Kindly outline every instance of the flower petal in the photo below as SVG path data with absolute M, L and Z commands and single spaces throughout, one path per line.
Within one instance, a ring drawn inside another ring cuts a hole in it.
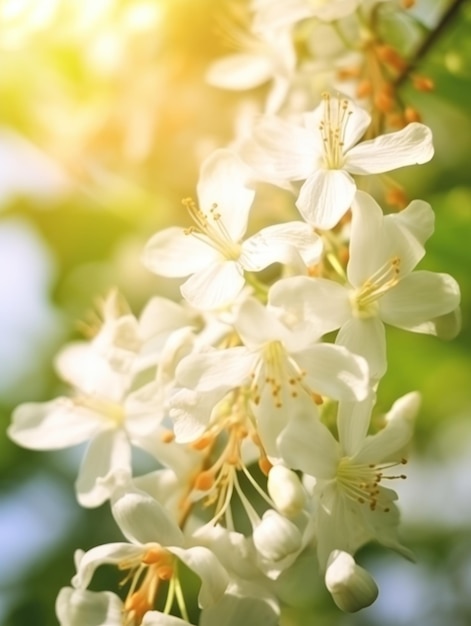
M 343 454 L 350 457 L 356 454 L 360 450 L 364 443 L 370 425 L 371 413 L 375 398 L 375 394 L 371 391 L 363 402 L 349 402 L 343 401 L 339 403 L 337 418 L 337 423 L 339 435 L 339 439 Z
M 300 221 L 272 225 L 265 228 L 245 241 L 242 245 L 242 255 L 240 260 L 245 269 L 251 271 L 260 271 L 275 262 L 289 263 L 293 255 L 293 251 L 300 254 L 306 265 L 314 264 L 319 260 L 323 247 L 321 238 L 316 234 L 311 226 Z
M 432 157 L 434 152 L 433 147 L 431 130 L 425 125 L 413 122 L 399 131 L 379 136 L 372 140 L 366 141 L 356 145 L 347 152 L 345 159 L 345 167 L 351 174 L 375 174 L 389 171 L 406 166 L 427 163 Z
M 82 506 L 91 508 L 102 505 L 110 497 L 117 485 L 130 478 L 132 473 L 131 466 L 131 447 L 125 430 L 107 429 L 96 436 L 90 443 L 82 460 L 76 484 L 77 499 Z
M 228 149 L 219 149 L 210 154 L 204 161 L 201 166 L 197 190 L 198 197 L 201 208 L 216 229 L 220 228 L 217 223 L 219 219 L 224 229 L 234 242 L 238 242 L 246 232 L 248 216 L 255 195 L 255 191 L 247 186 L 250 170 L 235 152 Z M 217 214 L 221 216 L 216 220 L 210 217 L 210 211 L 217 204 Z
M 175 226 L 158 231 L 147 243 L 142 254 L 142 263 L 153 273 L 168 277 L 180 277 L 187 276 L 201 270 L 222 256 L 203 240 L 185 232 L 183 228 Z
M 177 368 L 177 381 L 183 386 L 196 391 L 205 392 L 215 389 L 230 389 L 243 383 L 249 376 L 257 357 L 248 352 L 245 347 L 235 347 L 222 350 L 213 350 L 203 353 L 189 355 L 183 359 Z
M 303 127 L 274 116 L 265 116 L 253 130 L 252 139 L 245 141 L 242 145 L 240 150 L 241 158 L 266 180 L 305 180 L 312 171 L 315 160 L 314 147 L 317 142 L 315 133 Z
M 271 79 L 273 72 L 273 61 L 267 56 L 258 55 L 247 53 L 239 53 L 226 56 L 213 62 L 210 66 L 206 76 L 206 81 L 211 85 L 226 89 L 240 90 L 251 89 L 258 86 Z
M 318 418 L 308 414 L 299 414 L 292 417 L 278 439 L 278 444 L 281 456 L 290 468 L 304 472 L 318 479 L 329 479 L 334 477 L 340 456 L 340 449 L 338 443 L 330 432 Z
M 347 268 L 347 274 L 350 284 L 355 287 L 359 287 L 379 269 L 386 259 L 384 257 L 384 233 L 383 224 L 384 220 L 381 208 L 371 195 L 362 191 L 357 191 L 352 206 L 352 217 L 349 252 L 350 256 Z
M 369 389 L 368 367 L 366 361 L 339 345 L 323 344 L 317 344 L 302 352 L 297 353 L 295 357 L 298 364 L 306 373 L 305 382 L 316 392 L 331 398 L 362 401 L 366 397 Z
M 120 623 L 122 617 L 123 605 L 121 599 L 116 595 L 110 592 L 97 592 L 80 589 L 74 589 L 70 587 L 65 587 L 60 590 L 56 600 L 56 614 L 61 626 L 111 626 L 115 626 Z
M 415 419 L 419 410 L 421 398 L 419 393 L 412 392 L 400 398 L 396 401 L 386 416 L 386 426 L 376 433 L 367 437 L 363 445 L 355 457 L 355 461 L 365 464 L 390 461 L 400 462 L 404 454 L 404 450 L 411 440 L 413 433 Z
M 394 326 L 407 330 L 423 332 L 434 332 L 434 326 L 423 326 L 423 323 L 438 317 L 452 312 L 458 307 L 460 300 L 460 290 L 458 284 L 451 276 L 427 271 L 416 271 L 403 278 L 398 285 L 385 294 L 380 301 L 380 314 L 383 321 Z
M 128 540 L 136 544 L 159 543 L 163 546 L 183 545 L 183 533 L 178 527 L 176 522 L 169 515 L 164 507 L 156 500 L 144 492 L 130 492 L 123 489 L 122 493 L 118 493 L 112 503 L 112 513 L 120 529 Z
M 325 279 L 315 279 L 304 276 L 297 276 L 279 280 L 269 290 L 269 305 L 282 308 L 286 322 L 291 326 L 302 323 L 307 322 L 315 327 L 319 337 L 326 333 L 339 328 L 351 315 L 351 309 L 348 290 L 336 282 Z
M 78 559 L 76 552 L 77 568 L 77 572 L 72 581 L 73 586 L 82 590 L 88 587 L 91 582 L 96 569 L 104 564 L 110 564 L 119 565 L 120 562 L 132 560 L 141 556 L 144 551 L 142 546 L 138 546 L 123 542 L 116 542 L 97 546 L 92 548 L 86 552 L 78 555 Z
M 195 273 L 187 279 L 180 289 L 183 296 L 189 303 L 197 308 L 204 310 L 210 310 L 222 307 L 232 303 L 243 288 L 245 281 L 240 263 L 226 260 L 221 260 L 210 264 L 206 268 Z
M 343 325 L 338 334 L 336 340 L 336 344 L 344 346 L 351 352 L 365 358 L 368 364 L 371 378 L 377 380 L 383 376 L 387 368 L 386 353 L 386 341 L 384 325 L 379 317 L 371 317 L 366 319 L 352 318 Z
M 29 449 L 44 450 L 61 449 L 81 443 L 93 437 L 106 426 L 103 416 L 88 409 L 81 407 L 68 398 L 62 397 L 49 402 L 41 403 L 25 403 L 16 408 L 12 416 L 12 422 L 8 428 L 7 433 L 11 440 L 19 445 Z
M 189 568 L 197 574 L 201 580 L 201 586 L 198 597 L 198 604 L 202 609 L 213 604 L 221 598 L 229 583 L 229 578 L 225 570 L 216 557 L 207 547 L 197 546 L 186 549 L 175 547 L 169 547 L 169 551 L 176 555 Z
M 354 197 L 356 189 L 355 183 L 351 176 L 344 170 L 320 169 L 310 175 L 302 186 L 296 204 L 297 208 L 306 221 L 317 228 L 327 230 L 333 228 L 345 214 L 350 207 Z

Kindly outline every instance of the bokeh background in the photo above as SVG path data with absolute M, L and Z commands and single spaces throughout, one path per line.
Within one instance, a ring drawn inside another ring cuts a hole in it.
M 142 267 L 138 258 L 145 242 L 158 228 L 183 221 L 180 198 L 193 194 L 200 160 L 214 148 L 228 143 L 233 136 L 234 111 L 248 98 L 263 99 L 264 88 L 243 94 L 228 93 L 206 85 L 203 77 L 210 61 L 228 51 L 224 37 L 220 37 L 224 0 L 0 0 L 0 625 L 5 626 L 50 626 L 56 623 L 54 604 L 57 592 L 74 575 L 73 551 L 120 538 L 105 507 L 84 511 L 74 501 L 73 484 L 81 451 L 33 452 L 17 448 L 5 435 L 13 408 L 22 402 L 49 400 L 64 390 L 53 371 L 53 356 L 65 341 L 78 337 L 96 298 L 117 285 L 136 313 L 153 293 L 178 297 L 175 284 L 157 279 Z M 380 595 L 376 605 L 354 616 L 341 616 L 323 590 L 302 595 L 286 613 L 285 624 L 360 626 L 469 626 L 471 620 L 471 3 L 466 0 L 416 68 L 435 82 L 434 93 L 417 93 L 405 82 L 400 94 L 420 110 L 424 120 L 434 131 L 436 155 L 430 164 L 397 174 L 410 196 L 428 200 L 436 211 L 436 232 L 429 242 L 422 268 L 451 273 L 462 286 L 463 331 L 451 342 L 389 330 L 389 371 L 379 390 L 379 408 L 386 411 L 397 397 L 416 388 L 424 394 L 407 480 L 399 485 L 403 515 L 402 538 L 417 553 L 416 565 L 374 546 L 366 548 L 360 557 L 379 581 Z M 424 0 L 414 9 L 425 24 L 432 28 L 450 1 Z M 283 211 L 283 200 L 272 199 L 263 206 L 267 212 Z

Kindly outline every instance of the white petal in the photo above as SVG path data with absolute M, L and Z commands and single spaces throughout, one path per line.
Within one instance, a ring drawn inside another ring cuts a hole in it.
M 290 468 L 299 470 L 317 478 L 329 479 L 334 477 L 340 456 L 340 451 L 338 443 L 330 432 L 318 418 L 307 414 L 294 416 L 279 437 L 278 442 L 281 455 Z
M 189 324 L 191 319 L 189 312 L 181 305 L 169 299 L 163 297 L 155 296 L 149 300 L 142 312 L 139 319 L 139 333 L 143 341 L 147 341 L 159 334 L 173 331 Z
M 271 288 L 269 294 L 269 305 L 282 308 L 290 325 L 307 321 L 315 327 L 319 337 L 326 333 L 339 328 L 351 315 L 351 309 L 348 290 L 338 283 L 325 279 L 314 279 L 304 276 L 299 276 L 278 280 Z
M 72 583 L 76 588 L 84 589 L 89 586 L 96 569 L 104 564 L 109 564 L 118 565 L 123 561 L 133 560 L 140 557 L 144 552 L 143 547 L 121 542 L 100 545 L 92 548 L 86 552 L 79 555 L 77 566 L 77 574 L 72 578 Z
M 245 347 L 236 347 L 223 350 L 212 350 L 205 353 L 193 354 L 184 358 L 177 368 L 177 380 L 183 386 L 202 392 L 210 391 L 214 389 L 229 389 L 238 386 L 248 378 L 256 360 L 256 356 L 250 354 Z
M 178 617 L 171 615 L 162 613 L 158 611 L 147 611 L 141 623 L 141 626 L 191 626 L 187 621 Z
M 411 392 L 396 401 L 386 417 L 386 426 L 375 434 L 368 436 L 355 458 L 359 463 L 375 463 L 387 461 L 394 461 L 399 462 L 403 455 L 406 447 L 409 443 L 413 435 L 414 425 L 415 419 L 420 407 L 420 395 L 416 392 Z
M 226 594 L 218 603 L 202 612 L 199 622 L 200 626 L 279 626 L 279 616 L 276 610 L 266 601 L 262 598 L 248 597 L 242 597 L 238 595 Z M 250 586 L 256 593 L 254 583 L 250 580 Z
M 113 515 L 122 532 L 129 541 L 139 544 L 154 543 L 159 543 L 164 546 L 183 544 L 183 535 L 176 522 L 169 515 L 161 504 L 144 492 L 124 492 L 112 502 L 112 509 Z
M 413 200 L 406 208 L 398 213 L 393 213 L 385 216 L 385 225 L 391 222 L 395 223 L 398 227 L 408 231 L 423 246 L 434 232 L 435 215 L 430 204 L 422 200 Z
M 402 130 L 377 137 L 375 139 L 363 142 L 355 146 L 346 154 L 345 167 L 351 174 L 371 174 L 387 172 L 404 166 L 427 163 L 433 155 L 432 133 L 427 126 L 417 123 L 411 123 Z
M 74 342 L 65 346 L 56 356 L 54 360 L 54 365 L 60 377 L 86 395 L 97 394 L 110 400 L 119 401 L 128 383 L 127 375 L 114 370 L 106 359 L 94 349 L 93 344 L 86 342 Z
M 398 285 L 385 294 L 380 302 L 380 315 L 384 322 L 407 330 L 433 331 L 433 327 L 421 327 L 423 323 L 453 311 L 458 307 L 460 300 L 460 292 L 459 287 L 455 280 L 447 274 L 441 274 L 425 271 L 416 271 L 403 278 Z
M 202 164 L 197 189 L 198 197 L 201 208 L 207 215 L 215 204 L 222 224 L 232 240 L 237 243 L 246 232 L 248 216 L 256 192 L 247 186 L 250 170 L 237 154 L 227 149 L 220 149 L 213 152 Z M 217 221 L 214 227 L 218 229 Z
M 232 303 L 243 288 L 245 281 L 240 263 L 232 261 L 220 260 L 211 264 L 204 269 L 192 275 L 180 288 L 183 296 L 189 303 L 197 308 L 204 310 L 210 310 L 222 307 Z
M 12 421 L 7 431 L 8 435 L 15 443 L 26 448 L 40 450 L 48 450 L 64 448 L 84 442 L 94 436 L 106 426 L 103 416 L 92 411 L 76 405 L 71 399 L 63 397 L 44 403 L 25 403 L 16 408 L 12 416 Z
M 310 175 L 302 186 L 296 204 L 297 208 L 306 221 L 317 228 L 327 230 L 333 228 L 345 214 L 351 206 L 356 190 L 356 186 L 351 176 L 344 170 L 320 169 Z
M 110 626 L 116 626 L 121 623 L 123 607 L 122 602 L 119 597 L 110 592 L 97 592 L 66 587 L 60 590 L 56 600 L 56 614 L 58 618 L 60 626 Z
M 359 287 L 381 267 L 385 260 L 384 255 L 384 248 L 385 244 L 383 226 L 384 219 L 381 208 L 369 193 L 357 190 L 352 206 L 352 218 L 349 249 L 350 255 L 347 271 L 348 279 L 352 286 Z
M 142 255 L 142 262 L 152 273 L 168 277 L 183 277 L 198 272 L 221 256 L 208 244 L 191 234 L 186 234 L 182 227 L 170 227 L 158 232 L 147 242 Z
M 283 560 L 288 556 L 300 551 L 302 547 L 302 536 L 296 525 L 285 517 L 274 510 L 270 509 L 264 513 L 261 521 L 255 529 L 252 535 L 255 547 L 262 557 L 275 564 Z
M 77 499 L 83 507 L 94 507 L 99 506 L 109 499 L 116 486 L 131 476 L 131 453 L 130 444 L 126 434 L 123 430 L 109 429 L 98 434 L 90 443 L 82 460 L 76 484 Z
M 287 327 L 279 320 L 275 311 L 264 306 L 258 301 L 253 298 L 249 298 L 243 302 L 239 309 L 235 325 L 236 329 L 246 347 L 252 350 L 257 350 L 269 341 L 283 341 L 288 339 L 291 333 Z
M 253 271 L 258 271 L 275 262 L 290 262 L 293 250 L 300 254 L 307 265 L 318 261 L 322 252 L 322 241 L 309 225 L 303 222 L 297 221 L 273 225 L 263 229 L 243 243 L 241 261 L 245 269 Z
M 365 358 L 368 364 L 371 378 L 377 380 L 383 376 L 387 368 L 386 355 L 386 341 L 384 325 L 378 317 L 373 317 L 365 319 L 352 318 L 341 327 L 336 339 L 336 344 L 344 346 L 353 353 L 361 356 Z
M 325 577 L 326 586 L 332 595 L 333 600 L 340 609 L 347 612 L 355 612 L 370 605 L 376 600 L 378 593 L 378 588 L 372 576 L 363 568 L 357 565 L 351 555 L 346 552 L 338 550 L 334 550 L 329 557 Z
M 273 74 L 273 61 L 267 56 L 257 55 L 246 53 L 240 53 L 227 56 L 217 60 L 211 64 L 206 75 L 206 79 L 208 83 L 214 86 L 227 89 L 240 90 L 251 89 L 262 84 L 270 79 Z
M 314 147 L 316 143 L 316 136 L 313 132 L 302 127 L 291 123 L 274 116 L 265 116 L 253 130 L 252 139 L 244 143 L 241 148 L 241 155 L 244 161 L 269 180 L 278 179 L 285 180 L 303 180 L 307 178 L 315 165 Z
M 185 550 L 180 548 L 172 547 L 168 549 L 174 554 L 201 578 L 201 586 L 198 597 L 198 604 L 202 609 L 213 604 L 221 598 L 225 591 L 229 582 L 229 578 L 225 570 L 216 557 L 208 548 L 197 546 Z
M 318 344 L 301 353 L 296 353 L 296 360 L 299 366 L 306 371 L 305 382 L 316 392 L 334 399 L 347 399 L 360 401 L 366 398 L 369 389 L 368 380 L 368 368 L 365 360 L 353 354 L 346 349 L 338 345 L 324 344 Z
M 177 443 L 185 443 L 193 441 L 200 437 L 206 429 L 211 417 L 212 412 L 217 403 L 222 400 L 227 391 L 225 388 L 218 387 L 214 390 L 200 393 L 190 389 L 182 389 L 176 392 L 169 401 L 169 415 L 174 423 L 174 431 Z
M 353 456 L 358 452 L 364 443 L 370 424 L 371 413 L 375 398 L 375 394 L 372 391 L 363 402 L 349 402 L 343 401 L 339 403 L 337 418 L 337 423 L 339 434 L 339 440 L 341 445 L 342 451 L 345 456 Z

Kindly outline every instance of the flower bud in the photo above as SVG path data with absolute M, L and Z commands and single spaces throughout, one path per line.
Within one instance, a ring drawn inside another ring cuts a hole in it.
M 255 529 L 253 533 L 253 539 L 255 547 L 262 557 L 270 561 L 277 562 L 283 559 L 293 553 L 301 549 L 302 545 L 302 537 L 300 531 L 294 524 L 274 510 L 269 510 L 264 513 L 261 523 Z
M 328 561 L 327 570 L 325 576 L 325 584 L 337 606 L 342 610 L 346 612 L 355 612 L 372 604 L 377 597 L 378 593 L 377 585 L 371 575 L 363 568 L 356 564 L 352 556 L 346 552 L 339 550 L 335 550 L 331 552 Z
M 293 471 L 281 465 L 276 465 L 269 471 L 267 487 L 268 492 L 274 503 L 278 511 L 289 517 L 294 517 L 300 513 L 303 509 L 305 504 L 305 491 L 297 474 Z

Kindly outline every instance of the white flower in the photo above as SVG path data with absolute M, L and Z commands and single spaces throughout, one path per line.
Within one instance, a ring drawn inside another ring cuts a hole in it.
M 420 399 L 418 393 L 410 393 L 395 402 L 392 408 L 385 417 L 385 427 L 374 435 L 368 435 L 373 396 L 361 403 L 340 403 L 337 419 L 339 438 L 338 442 L 320 420 L 310 420 L 302 415 L 291 421 L 280 437 L 279 445 L 284 461 L 294 469 L 298 469 L 315 478 L 314 495 L 317 505 L 315 516 L 318 558 L 322 571 L 326 568 L 329 556 L 333 550 L 342 550 L 352 554 L 365 543 L 374 540 L 399 551 L 410 559 L 410 552 L 397 541 L 398 510 L 394 503 L 397 498 L 395 491 L 383 486 L 386 481 L 404 478 L 402 474 L 392 469 L 405 462 L 405 449 L 412 435 L 414 419 L 418 409 Z
M 246 33 L 234 34 L 235 42 L 241 45 L 242 51 L 214 61 L 207 72 L 206 79 L 208 83 L 217 87 L 234 90 L 245 90 L 254 88 L 267 82 L 272 81 L 265 107 L 266 113 L 276 113 L 284 103 L 292 78 L 295 68 L 296 56 L 290 31 L 284 27 L 274 31 L 261 32 L 258 36 Z
M 93 346 L 85 342 L 77 342 L 65 347 L 56 358 L 56 366 L 61 377 L 73 387 L 73 397 L 60 397 L 48 402 L 22 404 L 14 411 L 7 435 L 15 442 L 24 447 L 37 450 L 60 449 L 90 441 L 82 461 L 76 485 L 77 496 L 81 506 L 92 507 L 99 506 L 109 497 L 116 485 L 131 474 L 131 442 L 137 443 L 157 429 L 164 408 L 153 402 L 158 396 L 160 386 L 152 382 L 136 390 L 131 390 L 133 379 L 129 374 L 122 374 L 111 368 L 108 362 L 93 350 Z
M 310 279 L 306 277 L 289 278 L 278 282 L 270 291 L 270 304 L 287 308 L 294 319 L 303 322 L 307 319 L 327 332 L 341 328 L 335 342 L 368 359 L 372 378 L 378 379 L 385 373 L 387 364 L 384 323 L 415 332 L 437 334 L 438 319 L 456 310 L 460 300 L 459 286 L 451 276 L 427 271 L 412 271 L 425 254 L 424 244 L 433 231 L 434 214 L 429 204 L 419 200 L 414 201 L 402 212 L 385 216 L 373 198 L 364 192 L 357 192 L 353 205 L 349 262 L 347 268 L 347 281 L 344 285 L 325 279 Z
M 310 411 L 315 410 L 315 403 L 323 395 L 333 398 L 364 399 L 368 389 L 368 369 L 364 360 L 353 355 L 342 347 L 318 342 L 319 333 L 313 324 L 291 329 L 283 323 L 277 310 L 265 307 L 254 299 L 247 299 L 240 306 L 235 323 L 235 328 L 245 346 L 192 354 L 183 359 L 177 369 L 177 381 L 184 389 L 170 399 L 170 414 L 177 422 L 176 429 L 180 441 L 187 441 L 202 433 L 208 422 L 211 412 L 208 408 L 224 397 L 227 392 L 240 386 L 248 386 L 248 397 L 253 404 L 261 439 L 269 455 L 277 456 L 276 440 L 294 412 L 305 411 L 305 403 Z M 184 429 L 177 424 L 180 419 L 184 419 Z
M 71 587 L 65 587 L 60 590 L 56 600 L 56 614 L 58 618 L 60 626 L 122 626 L 122 613 L 123 607 L 121 599 L 116 595 L 110 592 L 96 592 L 83 589 L 75 589 Z
M 192 200 L 185 203 L 196 225 L 187 229 L 172 227 L 156 233 L 148 243 L 144 251 L 143 261 L 150 270 L 158 274 L 171 277 L 190 276 L 181 287 L 181 293 L 190 304 L 200 309 L 213 309 L 232 303 L 245 285 L 244 271 L 258 271 L 275 262 L 291 262 L 295 256 L 310 265 L 321 253 L 321 242 L 308 225 L 301 222 L 293 222 L 269 226 L 242 242 L 247 226 L 249 212 L 255 192 L 247 186 L 248 170 L 236 155 L 228 150 L 217 150 L 203 163 L 197 190 L 200 208 Z
M 187 620 L 177 563 L 181 561 L 201 579 L 201 585 L 198 597 L 199 607 L 204 608 L 216 602 L 222 597 L 229 581 L 226 572 L 212 552 L 205 547 L 199 546 L 186 547 L 186 539 L 175 521 L 171 518 L 162 505 L 145 493 L 123 489 L 121 494 L 116 493 L 112 506 L 113 514 L 122 532 L 130 543 L 120 542 L 97 546 L 84 553 L 78 553 L 77 572 L 71 583 L 78 589 L 86 589 L 90 583 L 97 567 L 103 564 L 113 564 L 124 570 L 128 570 L 131 583 L 128 595 L 124 603 L 125 624 L 140 624 L 144 618 L 143 624 L 178 624 L 187 622 L 173 617 L 165 618 L 159 617 L 153 611 L 161 580 L 169 582 L 167 593 L 172 597 L 166 603 L 165 614 L 170 610 L 173 598 L 178 605 L 183 618 Z
M 330 592 L 337 606 L 342 610 L 348 612 L 355 612 L 364 608 L 370 605 L 376 600 L 378 593 L 377 585 L 371 575 L 363 568 L 356 564 L 352 556 L 346 552 L 339 550 L 334 550 L 329 556 L 325 578 L 326 587 Z
M 356 191 L 356 185 L 352 175 L 365 175 L 386 172 L 408 165 L 424 163 L 431 159 L 433 152 L 431 130 L 421 124 L 413 122 L 400 131 L 380 136 L 358 144 L 370 124 L 371 118 L 367 112 L 346 98 L 334 97 L 325 94 L 321 103 L 313 112 L 304 114 L 302 125 L 297 125 L 273 116 L 265 116 L 254 130 L 253 139 L 245 142 L 241 149 L 241 155 L 260 175 L 270 181 L 278 178 L 282 181 L 303 181 L 296 204 L 305 221 L 320 229 L 329 229 L 335 226 L 350 207 Z

